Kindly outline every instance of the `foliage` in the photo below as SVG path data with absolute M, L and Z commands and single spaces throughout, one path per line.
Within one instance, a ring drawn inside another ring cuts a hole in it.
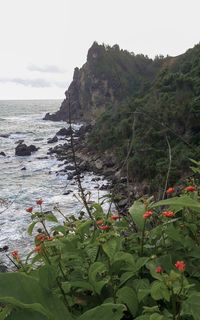
M 173 197 L 174 187 L 167 190 L 168 199 L 155 203 L 152 198 L 136 200 L 129 210 L 129 214 L 124 217 L 113 213 L 109 206 L 108 212 L 103 212 L 102 205 L 105 201 L 105 196 L 100 199 L 100 203 L 93 203 L 90 207 L 92 220 L 83 211 L 78 219 L 74 216 L 68 217 L 62 214 L 63 222 L 60 226 L 54 214 L 44 214 L 42 207 L 42 200 L 38 200 L 39 210 L 35 210 L 31 207 L 26 210 L 33 222 L 28 229 L 30 236 L 37 224 L 41 225 L 42 231 L 35 236 L 35 249 L 28 254 L 26 261 L 22 261 L 17 251 L 12 252 L 12 257 L 19 268 L 18 272 L 0 274 L 0 293 L 1 309 L 0 320 L 34 319 L 41 320 L 50 319 L 55 320 L 72 319 L 83 320 L 87 319 L 120 320 L 134 319 L 138 320 L 171 319 L 199 320 L 200 278 L 199 268 L 200 260 L 200 212 L 199 187 L 193 184 L 184 189 L 179 197 Z M 200 163 L 193 160 L 194 181 L 198 181 Z M 47 228 L 49 222 L 57 226 Z
M 118 101 L 107 106 L 106 111 L 97 119 L 96 124 L 89 138 L 90 148 L 98 148 L 101 152 L 111 148 L 117 154 L 119 163 L 123 163 L 126 158 L 128 149 L 131 148 L 129 156 L 129 176 L 133 180 L 141 181 L 145 179 L 151 182 L 152 191 L 157 190 L 159 185 L 164 184 L 169 161 L 167 138 L 171 146 L 172 164 L 170 172 L 169 182 L 173 184 L 179 179 L 187 168 L 189 163 L 186 159 L 199 157 L 200 119 L 200 64 L 199 60 L 200 48 L 200 43 L 193 48 L 189 50 L 184 54 L 175 58 L 157 58 L 151 62 L 136 56 L 131 60 L 129 70 L 133 70 L 128 81 L 131 89 L 126 91 L 126 95 L 121 97 Z M 153 69 L 151 76 L 147 76 L 140 72 L 140 68 L 146 70 L 145 63 Z M 122 52 L 116 49 L 123 62 L 126 59 Z M 111 48 L 108 51 L 110 59 L 113 60 L 111 52 L 115 49 Z M 136 76 L 138 83 L 133 83 L 134 75 Z M 120 74 L 122 81 L 126 75 Z M 138 67 L 135 69 L 135 63 Z M 127 88 L 127 84 L 123 87 Z

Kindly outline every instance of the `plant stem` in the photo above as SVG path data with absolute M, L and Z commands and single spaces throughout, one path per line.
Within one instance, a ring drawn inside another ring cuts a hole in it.
M 141 255 L 143 255 L 143 251 L 144 241 L 145 229 L 146 223 L 146 219 L 144 219 L 144 224 L 142 232 L 141 245 Z

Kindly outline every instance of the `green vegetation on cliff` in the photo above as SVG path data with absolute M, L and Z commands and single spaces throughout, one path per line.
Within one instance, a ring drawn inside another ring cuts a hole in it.
M 137 180 L 141 181 L 145 179 L 151 181 L 153 189 L 164 182 L 168 168 L 169 162 L 169 149 L 171 149 L 172 162 L 170 174 L 170 182 L 173 183 L 179 178 L 188 166 L 188 158 L 196 158 L 199 153 L 200 123 L 200 43 L 193 48 L 189 50 L 184 54 L 175 58 L 169 58 L 157 57 L 154 61 L 142 55 L 134 56 L 116 47 L 116 59 L 110 52 L 115 54 L 115 48 L 109 48 L 107 52 L 111 60 L 117 62 L 113 68 L 113 74 L 119 77 L 123 89 L 126 94 L 120 94 L 118 102 L 109 104 L 105 112 L 97 119 L 95 127 L 90 136 L 89 140 L 91 148 L 96 148 L 101 151 L 112 149 L 118 156 L 119 162 L 123 163 L 129 153 L 128 163 L 129 173 L 129 177 L 133 180 Z M 125 72 L 126 76 L 116 68 L 116 64 L 119 66 L 120 70 L 124 60 L 130 62 L 129 72 Z M 105 69 L 102 61 L 98 60 L 99 68 Z

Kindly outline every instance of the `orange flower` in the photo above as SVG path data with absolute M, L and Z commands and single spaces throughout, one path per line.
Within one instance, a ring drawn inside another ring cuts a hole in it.
M 175 188 L 171 187 L 172 188 L 167 188 L 169 189 L 165 192 L 168 194 L 170 194 L 174 192 Z
M 185 189 L 187 192 L 194 191 L 196 190 L 196 187 L 190 186 Z
M 33 209 L 33 207 L 30 207 L 25 210 L 30 213 L 31 213 Z
M 155 270 L 156 273 L 161 273 L 162 269 L 161 265 L 160 267 L 159 265 Z
M 45 234 L 41 234 L 37 236 L 37 240 L 41 242 L 42 242 L 47 238 Z
M 115 220 L 119 218 L 121 216 L 117 214 L 114 215 L 113 214 L 110 218 L 113 220 Z
M 165 211 L 164 213 L 163 211 L 163 216 L 168 217 L 174 217 L 174 213 L 171 211 Z
M 34 249 L 36 253 L 42 253 L 42 245 L 41 244 L 39 245 Z
M 36 201 L 36 204 L 41 205 L 43 201 L 42 200 L 41 198 L 40 200 Z
M 105 225 L 100 227 L 100 229 L 104 230 L 108 229 L 108 225 L 107 224 Z
M 46 237 L 47 240 L 50 241 L 54 239 L 54 237 Z
M 146 211 L 144 215 L 143 213 L 143 218 L 145 219 L 149 218 L 152 214 L 152 212 L 151 211 L 147 211 L 147 213 Z
M 86 300 L 82 299 L 83 298 L 76 297 L 78 303 L 86 303 Z
M 103 223 L 103 220 L 99 220 L 101 221 L 97 221 L 96 224 L 99 225 Z
M 175 266 L 179 271 L 184 272 L 186 266 L 183 261 L 177 261 L 175 265 Z

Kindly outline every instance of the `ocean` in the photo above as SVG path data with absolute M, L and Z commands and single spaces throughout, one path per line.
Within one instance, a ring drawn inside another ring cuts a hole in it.
M 33 237 L 29 236 L 27 232 L 27 228 L 31 222 L 30 213 L 25 212 L 28 207 L 33 206 L 36 210 L 36 201 L 43 198 L 43 211 L 51 210 L 57 202 L 65 215 L 78 214 L 82 207 L 75 197 L 78 192 L 78 187 L 74 180 L 67 180 L 67 173 L 59 173 L 59 170 L 64 166 L 64 162 L 58 161 L 54 155 L 47 155 L 48 149 L 58 144 L 66 143 L 66 140 L 60 140 L 56 143 L 48 144 L 47 139 L 52 137 L 63 127 L 67 128 L 70 126 L 65 122 L 55 122 L 42 120 L 47 111 L 51 113 L 58 110 L 62 100 L 39 100 L 4 101 L 0 101 L 0 153 L 4 152 L 7 156 L 0 156 L 0 198 L 6 199 L 8 203 L 8 208 L 0 207 L 0 249 L 4 246 L 9 246 L 8 254 L 14 250 L 18 250 L 22 260 L 34 247 Z M 105 193 L 102 191 L 98 191 L 98 186 L 107 183 L 103 179 L 98 182 L 93 181 L 95 176 L 90 173 L 84 175 L 83 182 L 83 187 L 90 191 L 92 195 L 91 200 L 97 201 L 98 197 Z M 15 149 L 19 140 L 23 140 L 28 145 L 33 144 L 40 149 L 29 156 L 15 156 Z M 0 264 L 10 264 L 5 252 L 0 252 Z M 82 124 L 74 124 L 73 129 L 79 129 Z M 74 191 L 67 195 L 63 195 L 68 190 Z M 62 224 L 62 218 L 57 214 L 57 217 Z

